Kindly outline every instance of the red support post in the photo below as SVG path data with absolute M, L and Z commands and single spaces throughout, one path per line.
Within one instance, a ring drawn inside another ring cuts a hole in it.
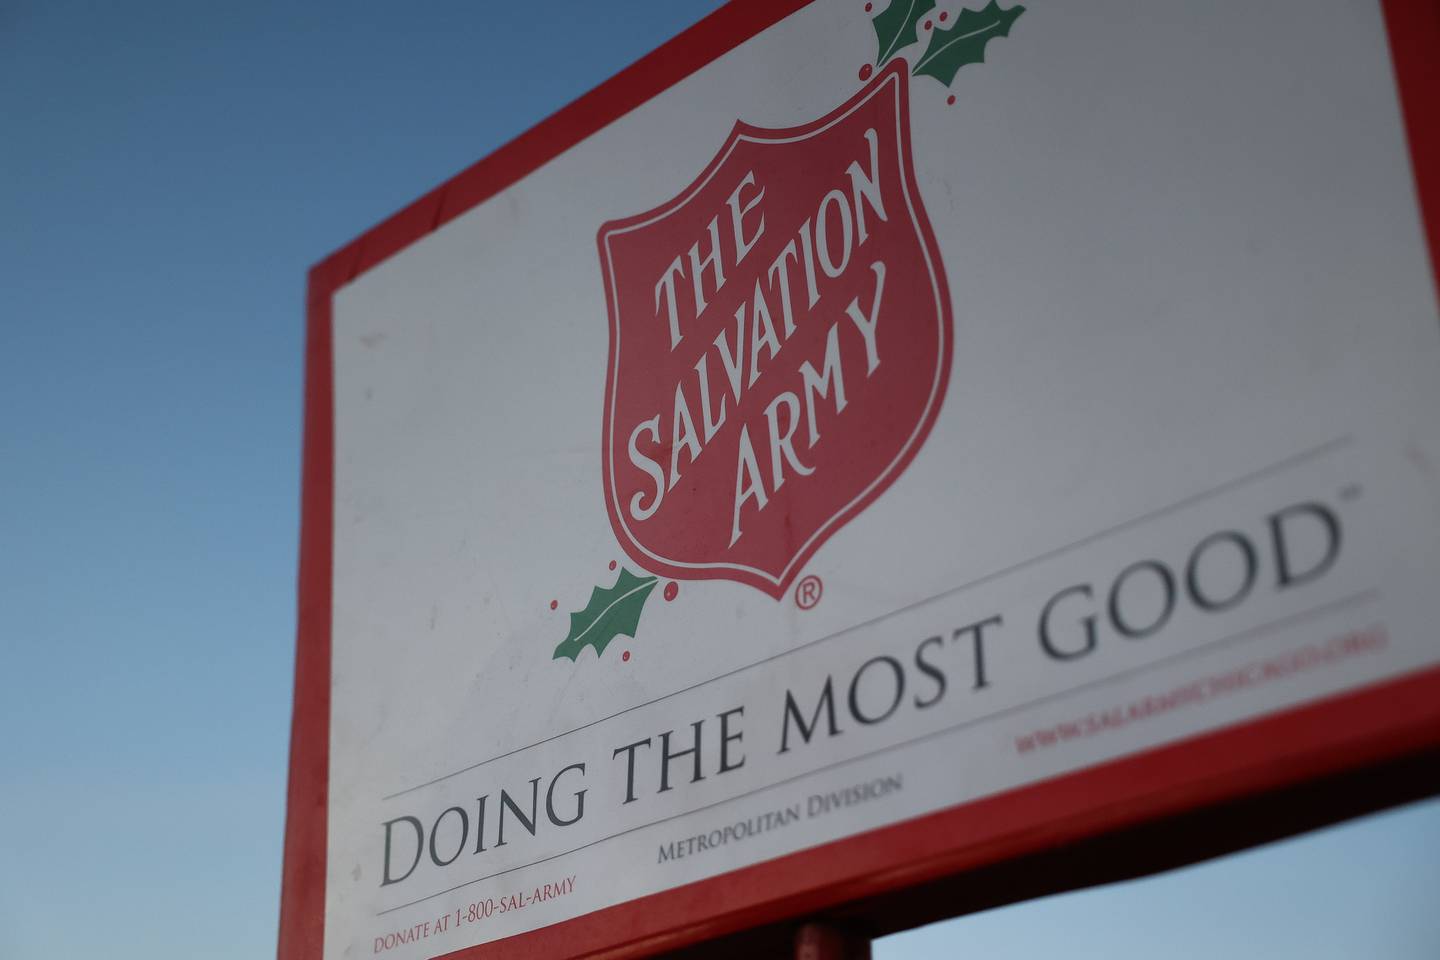
M 795 960 L 871 960 L 871 946 L 869 936 L 860 936 L 823 923 L 807 923 L 797 931 L 795 939 Z

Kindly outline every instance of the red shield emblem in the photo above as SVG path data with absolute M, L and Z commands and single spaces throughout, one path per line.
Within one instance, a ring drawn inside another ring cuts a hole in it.
M 906 64 L 897 59 L 846 104 L 809 124 L 789 129 L 761 129 L 738 122 L 711 165 L 676 198 L 644 214 L 604 224 L 598 235 L 611 330 L 604 412 L 603 478 L 609 515 L 620 545 L 637 564 L 664 577 L 737 579 L 780 598 L 810 556 L 835 532 L 887 489 L 915 456 L 935 422 L 947 385 L 952 345 L 949 295 L 910 163 Z

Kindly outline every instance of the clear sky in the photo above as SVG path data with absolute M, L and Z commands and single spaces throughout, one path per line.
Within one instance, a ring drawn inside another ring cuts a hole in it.
M 716 7 L 714 1 L 356 4 L 154 2 L 117 4 L 8 0 L 0 3 L 0 817 L 0 958 L 250 958 L 274 955 L 293 650 L 305 270 L 318 259 Z M 1440 957 L 1440 803 L 1432 802 L 1165 877 L 1028 904 L 915 932 L 880 944 L 878 957 Z

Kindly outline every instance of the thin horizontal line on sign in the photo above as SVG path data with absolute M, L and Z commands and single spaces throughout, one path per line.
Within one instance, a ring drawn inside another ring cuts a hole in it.
M 1354 606 L 1379 600 L 1380 590 L 1372 587 L 1199 645 L 1150 663 L 977 717 L 972 718 L 851 757 L 837 761 L 703 805 L 616 832 L 549 856 L 472 879 L 405 903 L 377 911 L 374 916 L 381 916 L 423 903 L 462 888 L 552 861 L 626 835 L 728 804 L 811 777 L 879 756 L 886 753 L 953 734 L 965 729 L 1068 698 L 1075 695 L 1139 676 L 1157 669 L 1261 637 L 1269 633 Z
M 491 763 L 557 740 L 596 725 L 791 655 L 872 625 L 907 611 L 982 585 L 1144 523 L 1154 520 L 1292 467 L 1336 451 L 1348 445 L 1354 438 L 1347 434 L 1154 510 L 1145 513 L 955 587 L 822 637 L 644 702 L 637 704 L 554 735 L 491 757 L 421 783 L 383 796 L 381 802 L 388 801 L 439 783 Z

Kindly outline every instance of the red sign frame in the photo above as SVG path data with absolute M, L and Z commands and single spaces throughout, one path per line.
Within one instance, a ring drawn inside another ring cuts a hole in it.
M 455 960 L 593 955 L 641 957 L 871 898 L 1085 839 L 1107 835 L 1191 811 L 1440 748 L 1440 669 L 1431 669 L 1349 693 L 584 915 L 555 925 L 448 954 Z M 800 8 L 812 0 L 736 0 L 316 265 L 309 274 L 302 516 L 296 668 L 278 950 L 279 960 L 320 960 L 324 933 L 331 662 L 331 597 L 334 478 L 332 296 L 340 287 L 521 178 L 601 128 Z M 1440 90 L 1440 6 L 1430 0 L 1382 0 L 1433 270 L 1440 279 Z

